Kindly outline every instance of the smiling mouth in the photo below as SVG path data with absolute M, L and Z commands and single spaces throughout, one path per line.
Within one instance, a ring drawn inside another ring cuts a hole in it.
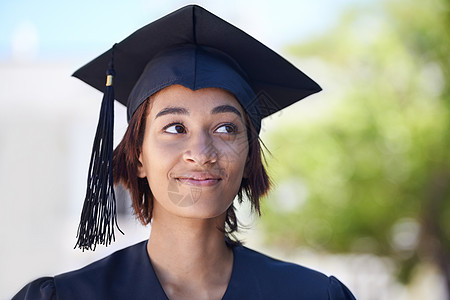
M 177 178 L 175 179 L 181 183 L 192 186 L 212 186 L 218 183 L 221 179 L 212 178 L 208 179 L 203 179 L 185 178 Z

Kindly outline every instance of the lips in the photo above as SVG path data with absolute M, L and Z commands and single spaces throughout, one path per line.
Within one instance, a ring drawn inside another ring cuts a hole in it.
M 206 172 L 193 172 L 185 174 L 174 176 L 174 180 L 175 179 L 181 183 L 193 186 L 212 186 L 218 183 L 222 180 L 221 176 L 214 174 Z

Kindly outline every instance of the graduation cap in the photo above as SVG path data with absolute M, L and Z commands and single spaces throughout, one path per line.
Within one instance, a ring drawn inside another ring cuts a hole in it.
M 140 104 L 153 94 L 166 87 L 175 84 L 180 84 L 193 90 L 210 87 L 218 87 L 229 91 L 234 95 L 250 117 L 254 128 L 259 132 L 262 119 L 308 96 L 321 90 L 318 84 L 275 52 L 244 32 L 201 7 L 194 5 L 189 5 L 171 13 L 141 28 L 98 57 L 76 71 L 73 75 L 104 93 L 89 169 L 87 191 L 77 236 L 77 246 L 83 249 L 95 249 L 96 244 L 109 244 L 114 238 L 114 228 L 117 224 L 112 169 L 113 103 L 114 99 L 127 106 L 129 120 Z M 107 69 L 107 78 L 105 86 L 105 69 Z

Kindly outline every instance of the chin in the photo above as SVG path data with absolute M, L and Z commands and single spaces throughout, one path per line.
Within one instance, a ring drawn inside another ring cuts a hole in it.
M 194 200 L 189 197 L 184 197 L 176 198 L 176 202 L 172 196 L 172 198 L 166 199 L 165 203 L 159 203 L 164 207 L 166 211 L 175 216 L 193 219 L 211 219 L 216 218 L 222 216 L 226 214 L 227 210 L 232 204 L 234 200 L 227 201 L 226 203 L 213 198 L 200 197 Z

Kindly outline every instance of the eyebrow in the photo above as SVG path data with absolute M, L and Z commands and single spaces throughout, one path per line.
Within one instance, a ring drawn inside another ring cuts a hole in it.
M 211 114 L 228 113 L 228 112 L 233 113 L 242 118 L 242 116 L 238 109 L 233 106 L 229 105 L 221 105 L 216 107 L 211 110 Z
M 189 115 L 189 111 L 186 109 L 182 107 L 167 107 L 165 108 L 156 114 L 155 119 L 162 116 L 170 114 L 183 115 Z

